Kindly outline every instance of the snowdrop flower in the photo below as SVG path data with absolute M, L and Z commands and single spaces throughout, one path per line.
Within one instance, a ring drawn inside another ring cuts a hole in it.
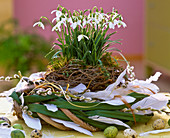
M 86 24 L 90 24 L 90 26 L 92 26 L 92 22 L 91 24 L 92 19 L 90 19 L 86 21 L 86 19 L 83 19 L 83 28 Z
M 109 28 L 111 29 L 115 29 L 115 24 L 111 22 L 109 22 Z
M 61 28 L 60 28 L 63 23 L 66 27 L 66 25 L 65 22 L 62 20 L 58 22 L 52 29 L 53 32 L 55 30 L 61 32 Z
M 85 38 L 89 40 L 89 38 L 85 35 L 79 35 L 78 37 L 78 41 L 82 41 L 80 40 L 85 37 Z
M 67 21 L 72 24 L 73 22 L 71 17 L 66 19 L 68 20 Z
M 44 31 L 45 28 L 43 23 L 39 21 L 40 22 L 36 22 L 33 26 L 34 27 L 37 25 L 43 29 Z
M 55 18 L 52 20 L 57 19 L 55 20 L 59 21 L 61 16 L 62 16 L 62 12 L 58 10 L 53 10 L 51 13 L 51 14 L 56 13 L 56 18 Z
M 72 23 L 70 27 L 72 27 L 74 29 L 79 25 L 82 29 L 83 27 L 81 24 L 81 20 L 77 20 L 79 21 Z
M 118 27 L 119 29 L 121 26 L 121 24 L 124 28 L 128 26 L 122 21 L 120 20 L 114 20 L 114 22 Z

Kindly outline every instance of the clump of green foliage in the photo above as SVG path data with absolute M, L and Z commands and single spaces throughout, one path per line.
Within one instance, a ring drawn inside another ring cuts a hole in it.
M 37 71 L 46 70 L 46 66 L 49 62 L 49 59 L 48 59 L 44 57 L 46 54 L 50 49 L 49 44 L 50 46 L 50 42 L 46 40 L 41 36 L 32 32 L 28 32 L 20 30 L 16 21 L 15 20 L 11 20 L 1 24 L 0 29 L 0 67 L 5 69 L 7 74 L 19 71 L 20 70 L 23 74 L 28 73 L 32 71 Z
M 52 27 L 52 31 L 54 31 L 58 34 L 57 43 L 54 44 L 58 47 L 57 52 L 55 47 L 53 50 L 55 53 L 52 57 L 52 59 L 57 60 L 57 62 L 69 61 L 73 59 L 77 59 L 82 61 L 87 65 L 96 66 L 101 65 L 101 60 L 103 56 L 103 55 L 107 54 L 109 49 L 108 49 L 110 45 L 117 43 L 121 44 L 120 43 L 120 40 L 113 40 L 115 41 L 110 40 L 110 37 L 116 33 L 116 31 L 114 31 L 110 33 L 107 31 L 110 29 L 114 29 L 117 27 L 122 27 L 120 26 L 126 27 L 126 24 L 122 21 L 123 19 L 121 15 L 114 9 L 110 12 L 106 13 L 105 14 L 102 8 L 98 9 L 99 8 L 95 7 L 91 10 L 92 9 L 81 10 L 72 12 L 68 10 L 60 5 L 59 5 L 55 11 L 54 9 L 51 13 L 55 13 L 55 18 L 51 21 L 46 17 L 42 16 L 39 21 L 34 24 L 34 26 L 38 25 L 40 27 L 44 29 L 45 29 L 45 27 L 42 20 L 45 19 L 49 22 Z

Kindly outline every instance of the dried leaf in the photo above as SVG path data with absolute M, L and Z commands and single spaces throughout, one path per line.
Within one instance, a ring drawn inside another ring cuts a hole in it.
M 111 91 L 112 92 L 120 83 L 124 78 L 122 77 L 124 77 L 126 73 L 126 68 L 118 77 L 115 83 L 109 85 L 105 90 L 106 91 Z
M 109 124 L 114 124 L 122 126 L 129 128 L 130 128 L 130 126 L 117 119 L 109 118 L 101 116 L 96 115 L 94 116 L 87 117 L 96 121 L 97 121 Z
M 38 118 L 33 118 L 28 115 L 23 113 L 22 116 L 24 120 L 28 127 L 35 129 L 41 130 L 42 126 L 41 125 L 40 119 Z
M 150 108 L 154 109 L 159 110 L 165 106 L 166 106 L 168 102 L 168 98 L 163 94 L 159 93 L 158 94 L 154 94 L 148 97 L 147 97 L 136 103 L 131 106 L 132 109 L 135 109 L 140 106 L 142 108 L 140 109 L 145 108 Z M 139 114 L 143 114 L 145 113 L 139 112 Z M 150 113 L 152 112 L 148 112 L 146 114 Z
M 160 76 L 162 73 L 158 72 L 156 72 L 154 76 L 151 76 L 148 80 L 147 78 L 146 82 L 151 83 L 153 81 L 157 81 Z
M 102 103 L 106 103 L 112 105 L 122 105 L 125 103 L 118 97 L 117 97 L 112 100 L 100 102 Z M 122 98 L 126 100 L 127 103 L 131 103 L 135 101 L 136 99 L 136 98 L 129 96 L 122 96 Z
M 80 84 L 73 88 L 70 88 L 68 89 L 72 94 L 77 93 L 82 93 L 86 88 L 86 86 L 84 84 L 80 83 Z
M 129 82 L 127 86 L 127 89 L 130 90 L 134 91 L 138 93 L 142 93 L 151 94 L 149 95 L 154 94 L 158 92 L 159 92 L 159 90 L 158 86 L 155 85 L 155 84 L 147 82 L 148 81 L 138 80 L 136 78 L 136 80 Z
M 34 73 L 29 76 L 29 79 L 32 81 L 38 80 L 45 77 L 45 73 L 47 72 L 36 72 L 38 73 Z
M 21 104 L 23 107 L 24 103 L 24 94 L 23 92 L 19 98 L 21 100 Z
M 90 136 L 93 136 L 93 134 L 89 131 L 83 128 L 79 127 L 79 125 L 74 123 L 75 122 L 66 121 L 54 118 L 51 118 L 52 120 L 56 122 L 61 123 L 65 126 L 73 129 L 80 132 Z
M 43 104 L 46 106 L 47 110 L 54 112 L 58 111 L 58 109 L 56 105 L 52 104 Z

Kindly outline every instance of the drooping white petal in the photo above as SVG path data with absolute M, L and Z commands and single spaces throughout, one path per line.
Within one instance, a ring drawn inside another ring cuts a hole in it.
M 129 128 L 130 128 L 130 126 L 124 123 L 120 120 L 106 117 L 96 115 L 94 116 L 87 117 L 96 121 L 97 121 L 109 124 L 114 124 L 122 126 Z
M 45 29 L 45 27 L 43 23 L 39 21 L 40 22 L 36 22 L 33 26 L 33 27 L 37 26 L 37 25 L 43 29 Z
M 80 132 L 90 136 L 94 136 L 93 135 L 90 131 L 85 129 L 81 127 L 78 126 L 80 125 L 73 123 L 75 122 L 66 121 L 54 118 L 51 118 L 52 120 L 56 122 L 61 123 L 65 126 L 73 129 Z
M 58 111 L 58 109 L 56 105 L 52 104 L 43 104 L 46 106 L 47 110 L 54 112 Z
M 146 82 L 151 83 L 153 81 L 157 81 L 159 77 L 160 77 L 162 73 L 158 72 L 156 72 L 154 76 L 151 76 L 148 80 L 147 78 Z
M 106 103 L 112 105 L 122 105 L 125 103 L 118 97 L 114 98 L 116 99 L 100 102 L 102 103 Z M 126 100 L 127 103 L 131 103 L 135 101 L 136 99 L 136 98 L 129 96 L 122 96 L 122 98 Z
M 56 10 L 54 10 L 50 13 L 52 14 L 58 11 Z
M 80 84 L 73 88 L 69 88 L 68 90 L 73 94 L 76 93 L 80 93 L 85 92 L 83 91 L 87 88 L 84 84 L 80 83 Z
M 168 98 L 163 94 L 162 93 L 158 93 L 156 94 L 150 95 L 150 96 L 143 99 L 136 103 L 131 106 L 132 109 L 135 109 L 140 106 L 142 108 L 140 109 L 146 108 L 150 108 L 154 109 L 159 110 L 165 106 L 166 106 L 168 102 Z M 138 114 L 145 114 L 142 112 L 138 112 Z M 151 112 L 147 112 L 146 114 L 150 113 Z
M 150 134 L 156 134 L 164 132 L 169 132 L 170 131 L 170 127 L 169 129 L 166 129 L 156 130 L 145 132 L 139 134 L 139 136 L 146 136 Z
M 33 118 L 28 115 L 23 113 L 22 116 L 24 120 L 28 127 L 33 128 L 31 129 L 36 129 L 41 130 L 42 126 L 41 125 L 40 119 L 38 118 Z
M 77 22 L 75 22 L 71 24 L 70 27 L 72 27 L 74 30 L 77 26 Z
M 86 39 L 90 39 L 85 35 L 82 35 L 82 34 L 78 36 L 78 41 L 82 41 L 80 40 L 85 37 Z
M 115 27 L 113 23 L 111 22 L 109 22 L 109 28 L 111 29 L 115 29 Z

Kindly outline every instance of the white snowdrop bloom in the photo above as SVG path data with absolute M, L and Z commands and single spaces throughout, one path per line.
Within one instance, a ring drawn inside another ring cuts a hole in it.
M 110 22 L 109 23 L 109 28 L 111 29 L 115 29 L 115 27 L 114 23 Z
M 78 41 L 82 41 L 80 40 L 84 38 L 84 37 L 89 40 L 89 38 L 85 35 L 79 35 L 78 37 Z
M 114 20 L 119 14 L 115 12 L 114 13 L 113 17 L 112 15 L 112 20 Z
M 61 17 L 62 13 L 61 11 L 57 10 L 53 10 L 51 13 L 51 14 L 56 13 L 56 17 L 59 18 Z
M 122 25 L 124 28 L 128 26 L 122 21 L 120 20 L 114 20 L 114 22 L 118 27 L 119 29 Z
M 61 28 L 60 28 L 63 23 L 66 27 L 66 25 L 64 21 L 59 21 L 52 29 L 53 32 L 55 30 L 61 32 Z
M 72 27 L 74 29 L 79 25 L 82 29 L 83 27 L 81 24 L 81 20 L 77 20 L 79 21 L 72 23 L 70 27 Z
M 68 20 L 67 21 L 72 24 L 73 22 L 71 17 L 66 19 Z
M 34 27 L 38 25 L 40 27 L 41 27 L 44 31 L 45 27 L 43 23 L 39 21 L 40 22 L 36 22 L 33 26 Z

